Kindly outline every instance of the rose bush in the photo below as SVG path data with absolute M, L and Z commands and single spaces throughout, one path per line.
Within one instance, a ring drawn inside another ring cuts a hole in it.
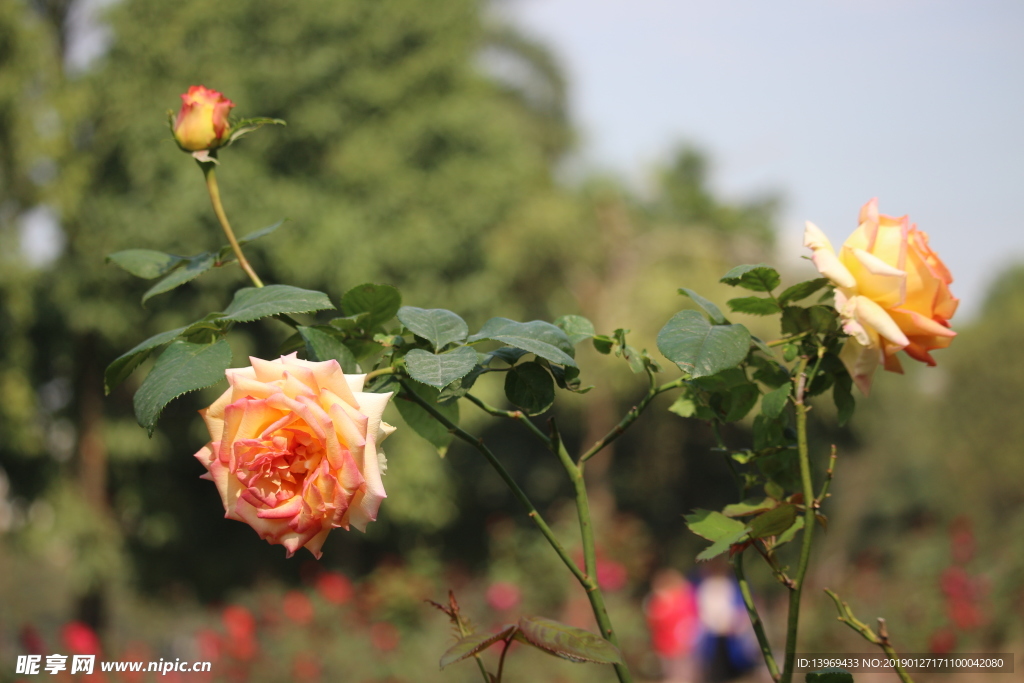
M 198 151 L 216 148 L 221 145 L 228 130 L 228 118 L 230 111 L 235 105 L 220 92 L 199 85 L 190 87 L 187 93 L 181 95 L 182 105 L 173 124 L 173 134 L 179 145 L 184 149 L 190 151 Z
M 345 375 L 336 361 L 314 362 L 297 359 L 295 353 L 270 361 L 250 357 L 253 366 L 226 370 L 230 387 L 207 409 L 200 411 L 212 440 L 195 455 L 209 472 L 202 476 L 216 483 L 228 518 L 248 523 L 269 543 L 285 545 L 289 557 L 303 546 L 319 558 L 322 544 L 331 528 L 352 526 L 364 531 L 367 523 L 374 520 L 385 494 L 381 479 L 385 461 L 377 445 L 395 429 L 380 420 L 391 393 L 363 393 L 364 375 Z
M 823 232 L 812 223 L 807 222 L 804 242 L 813 252 L 812 260 L 820 272 L 835 285 L 835 306 L 842 316 L 844 329 L 850 336 L 839 356 L 863 394 L 869 393 L 873 372 L 880 363 L 889 371 L 902 372 L 901 363 L 895 355 L 900 349 L 916 360 L 935 366 L 930 350 L 947 348 L 955 334 L 948 326 L 959 302 L 948 290 L 953 279 L 943 262 L 930 248 L 927 235 L 905 217 L 897 218 L 878 214 L 877 199 L 872 199 L 861 208 L 858 227 L 843 245 L 838 256 Z

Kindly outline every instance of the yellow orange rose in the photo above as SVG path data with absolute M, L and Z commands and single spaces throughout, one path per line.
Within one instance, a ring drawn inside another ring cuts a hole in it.
M 219 92 L 200 85 L 190 87 L 187 93 L 181 95 L 182 105 L 173 124 L 173 133 L 179 145 L 189 151 L 198 151 L 216 148 L 221 145 L 228 128 L 228 118 L 230 110 L 235 105 Z
M 392 393 L 363 393 L 364 375 L 345 375 L 336 361 L 314 362 L 297 359 L 294 353 L 272 361 L 250 358 L 252 367 L 226 370 L 230 387 L 208 408 L 200 412 L 212 438 L 195 456 L 209 471 L 202 477 L 215 482 L 226 511 L 225 517 L 248 523 L 269 543 L 285 545 L 289 556 L 304 546 L 319 559 L 324 541 L 331 528 L 352 526 L 364 531 L 367 523 L 376 519 L 379 506 L 385 495 L 381 479 L 386 462 L 377 445 L 395 429 L 380 419 Z
M 835 285 L 835 305 L 843 320 L 843 328 L 850 336 L 839 356 L 863 394 L 868 394 L 874 369 L 881 363 L 888 371 L 903 372 L 896 354 L 901 349 L 914 359 L 935 366 L 930 350 L 947 348 L 956 333 L 949 329 L 949 321 L 956 311 L 958 300 L 950 294 L 949 285 L 953 280 L 947 268 L 929 246 L 927 234 L 919 230 L 906 217 L 896 218 L 878 214 L 877 199 L 872 199 L 861 208 L 858 227 L 843 245 L 838 256 L 823 231 L 808 221 L 803 243 L 813 251 L 812 259 L 819 271 Z

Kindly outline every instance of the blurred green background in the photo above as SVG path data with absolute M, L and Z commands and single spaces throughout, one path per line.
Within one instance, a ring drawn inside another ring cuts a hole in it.
M 147 285 L 102 262 L 107 253 L 136 246 L 192 255 L 222 243 L 198 169 L 170 140 L 163 114 L 189 85 L 202 83 L 231 97 L 240 116 L 280 116 L 289 126 L 262 131 L 223 153 L 219 178 L 227 211 L 241 234 L 287 217 L 286 225 L 250 251 L 263 280 L 322 289 L 335 297 L 364 280 L 396 284 L 409 305 L 452 308 L 476 328 L 492 315 L 527 320 L 580 312 L 603 333 L 630 327 L 634 346 L 651 348 L 660 324 L 687 303 L 674 292 L 685 285 L 722 304 L 731 295 L 716 281 L 731 265 L 769 260 L 800 245 L 774 243 L 779 196 L 726 201 L 709 189 L 708 159 L 696 148 L 675 149 L 647 193 L 609 175 L 563 183 L 560 171 L 577 138 L 566 110 L 566 81 L 549 49 L 467 0 L 309 0 L 293 3 L 121 0 L 103 16 L 112 31 L 109 49 L 85 70 L 65 66 L 72 0 L 0 0 L 0 681 L 12 680 L 16 655 L 67 651 L 77 621 L 98 633 L 105 659 L 212 659 L 215 680 L 464 681 L 480 677 L 469 663 L 437 673 L 435 662 L 452 641 L 445 617 L 422 602 L 456 591 L 468 615 L 485 628 L 531 612 L 590 626 L 587 601 L 481 458 L 455 443 L 444 459 L 406 428 L 389 439 L 388 498 L 367 533 L 335 531 L 320 562 L 262 543 L 248 526 L 224 519 L 220 500 L 192 455 L 207 439 L 195 412 L 224 389 L 217 386 L 169 406 L 152 440 L 135 424 L 130 401 L 139 375 L 104 398 L 101 373 L 108 362 L 143 338 L 224 307 L 244 276 L 230 267 L 139 306 Z M 815 444 L 837 443 L 840 459 L 827 532 L 815 553 L 801 651 L 865 651 L 867 646 L 838 624 L 820 587 L 836 588 L 864 620 L 885 616 L 902 651 L 1010 652 L 1024 644 L 1024 426 L 1020 419 L 1024 364 L 1014 345 L 1024 333 L 1024 268 L 1006 272 L 937 367 L 882 377 L 847 429 L 837 430 L 830 402 L 815 407 Z M 642 680 L 660 679 L 640 607 L 655 569 L 668 566 L 690 573 L 699 541 L 684 531 L 682 513 L 731 502 L 734 488 L 706 425 L 670 414 L 665 397 L 588 470 L 612 607 L 627 655 Z M 495 425 L 463 405 L 463 421 L 486 437 L 569 542 L 576 532 L 569 485 L 557 464 L 509 426 Z M 593 392 L 560 408 L 568 440 L 594 442 L 644 391 L 624 362 L 585 351 L 579 361 Z M 516 680 L 612 681 L 612 672 L 522 652 L 508 666 Z M 270 320 L 233 335 L 236 366 L 249 354 L 272 357 L 289 330 Z M 785 597 L 767 572 L 751 571 L 776 640 Z M 742 321 L 768 337 L 778 332 L 753 319 Z M 731 444 L 747 438 L 743 425 L 725 434 Z

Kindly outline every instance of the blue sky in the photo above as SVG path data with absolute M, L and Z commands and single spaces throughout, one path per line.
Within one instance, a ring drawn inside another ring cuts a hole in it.
M 712 154 L 715 188 L 729 198 L 776 190 L 785 198 L 778 259 L 793 264 L 802 252 L 800 237 L 804 220 L 814 220 L 838 245 L 855 227 L 859 205 L 877 195 L 882 213 L 908 215 L 931 236 L 932 245 L 955 274 L 954 294 L 962 299 L 960 321 L 976 310 L 992 277 L 1011 262 L 1024 260 L 1024 4 L 1018 0 L 941 1 L 937 0 L 726 0 L 702 3 L 678 0 L 503 0 L 498 10 L 555 50 L 569 76 L 572 113 L 583 134 L 577 166 L 617 171 L 642 188 L 651 169 L 679 142 L 693 142 Z

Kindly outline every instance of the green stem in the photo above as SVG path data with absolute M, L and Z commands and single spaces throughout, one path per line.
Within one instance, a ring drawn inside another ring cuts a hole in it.
M 497 408 L 486 403 L 474 395 L 468 393 L 464 396 L 470 401 L 492 416 L 501 417 L 518 420 L 537 438 L 544 443 L 546 447 L 551 448 L 551 441 L 529 418 L 526 414 L 519 410 L 513 411 L 501 409 Z
M 783 671 L 780 679 L 781 683 L 788 683 L 792 680 L 797 643 L 801 595 L 809 563 L 813 539 L 815 520 L 814 497 L 809 460 L 807 436 L 807 407 L 804 400 L 806 389 L 813 377 L 808 378 L 804 373 L 809 359 L 805 356 L 799 364 L 796 375 L 797 383 L 794 399 L 796 411 L 797 439 L 800 472 L 805 504 L 803 537 L 797 571 L 790 594 L 787 624 L 786 646 Z
M 265 286 L 247 260 L 234 234 L 222 205 L 215 170 L 215 164 L 211 162 L 200 163 L 204 173 L 208 190 L 214 211 L 229 242 L 241 267 L 250 278 L 257 288 Z
M 680 378 L 674 381 L 658 386 L 653 385 L 643 399 L 636 405 L 632 407 L 617 425 L 587 451 L 580 456 L 579 460 L 581 464 L 587 461 L 620 436 L 643 412 L 656 396 L 666 391 L 683 386 L 686 378 Z
M 514 638 L 510 637 L 505 642 L 505 643 L 500 656 L 499 663 L 495 683 L 502 683 L 503 669 L 506 655 Z
M 581 583 L 587 581 L 587 576 L 570 557 L 532 502 L 511 476 L 494 454 L 486 445 L 481 438 L 473 436 L 452 422 L 427 401 L 414 392 L 403 378 L 400 382 L 405 391 L 403 395 L 406 399 L 415 402 L 435 419 L 447 428 L 450 433 L 477 449 L 488 461 L 507 485 L 566 566 Z
M 596 547 L 587 491 L 583 471 L 583 459 L 578 466 L 574 463 L 565 446 L 552 419 L 552 449 L 559 458 L 573 485 L 580 529 L 586 576 L 579 579 L 585 590 L 601 632 L 602 637 L 618 647 L 619 643 L 609 616 L 602 591 L 597 580 Z M 631 683 L 633 677 L 625 664 L 615 664 L 614 668 L 621 683 Z
M 453 593 L 450 590 L 449 594 L 452 607 L 451 612 L 447 612 L 454 620 L 461 636 L 464 638 L 471 633 L 464 623 L 458 610 Z M 492 679 L 486 669 L 481 656 L 478 652 L 474 656 L 485 683 L 492 683 Z M 435 603 L 432 603 L 436 606 L 443 608 Z
M 397 370 L 393 367 L 389 366 L 388 367 L 380 368 L 376 370 L 370 372 L 365 375 L 364 381 L 368 382 L 376 377 L 391 374 L 396 374 Z
M 780 346 L 803 338 L 811 334 L 811 331 L 805 331 L 800 333 L 767 342 L 766 345 L 772 347 Z
M 833 601 L 839 614 L 837 619 L 847 625 L 862 636 L 867 641 L 880 647 L 894 664 L 893 668 L 903 683 L 914 683 L 906 670 L 899 663 L 899 655 L 890 643 L 886 624 L 884 618 L 879 618 L 879 633 L 877 634 L 866 624 L 857 619 L 848 603 L 844 601 L 833 591 L 826 588 L 825 592 Z
M 778 665 L 773 655 L 770 644 L 764 630 L 764 626 L 753 600 L 749 584 L 745 576 L 743 565 L 743 552 L 741 551 L 732 558 L 731 562 L 740 587 L 745 605 L 766 665 L 773 680 L 778 681 L 780 677 Z

